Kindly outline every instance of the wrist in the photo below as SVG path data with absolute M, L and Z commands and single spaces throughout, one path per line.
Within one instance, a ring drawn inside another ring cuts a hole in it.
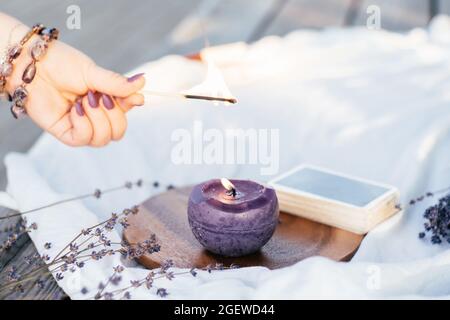
M 21 85 L 22 81 L 22 76 L 26 68 L 29 64 L 32 59 L 29 54 L 31 50 L 33 43 L 39 39 L 39 35 L 33 35 L 23 46 L 20 54 L 14 61 L 14 65 L 13 70 L 10 76 L 8 77 L 5 88 L 8 93 L 12 95 L 14 91 L 17 87 Z M 21 35 L 17 41 L 12 43 L 13 46 L 20 42 L 29 30 L 29 28 L 25 29 L 25 33 L 21 34 Z
M 8 51 L 8 60 L 2 66 L 9 65 L 9 70 L 13 70 L 12 62 L 16 60 L 15 68 L 15 73 L 8 72 L 8 75 L 5 74 L 5 68 L 3 68 L 2 76 L 4 80 L 7 76 L 12 76 L 10 80 L 4 87 L 9 93 L 12 98 L 11 112 L 15 118 L 22 114 L 26 114 L 26 106 L 29 94 L 26 87 L 33 82 L 37 72 L 36 63 L 44 57 L 47 51 L 50 42 L 57 39 L 60 32 L 54 28 L 47 28 L 40 24 L 35 24 L 20 41 L 12 46 Z M 20 66 L 24 64 L 24 57 L 29 55 L 32 60 L 28 59 L 27 65 L 20 78 L 20 72 L 23 68 Z M 22 55 L 22 51 L 28 51 L 29 54 Z M 15 83 L 20 83 L 19 85 Z
M 3 53 L 7 49 L 9 45 L 20 42 L 23 37 L 30 29 L 29 27 L 17 20 L 4 14 L 0 13 L 0 23 L 2 27 L 0 29 L 0 53 Z
M 0 22 L 2 26 L 0 30 L 0 93 L 1 97 L 7 97 L 11 90 L 8 81 L 13 77 L 15 60 L 20 57 L 20 51 L 15 47 L 27 33 L 30 29 L 28 27 L 17 20 L 4 14 L 0 13 Z M 11 54 L 16 51 L 18 53 Z

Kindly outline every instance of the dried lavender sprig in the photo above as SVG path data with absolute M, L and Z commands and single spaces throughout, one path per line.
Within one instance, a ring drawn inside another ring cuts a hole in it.
M 47 274 L 56 274 L 57 281 L 63 278 L 61 273 L 59 279 L 57 271 L 61 271 L 65 272 L 67 270 L 62 270 L 65 263 L 64 256 L 63 256 L 58 259 L 42 266 L 29 272 L 23 276 L 20 276 L 20 279 L 15 279 L 9 283 L 1 287 L 0 288 L 0 292 L 23 283 L 32 281 L 36 279 L 36 275 L 41 276 Z M 88 258 L 81 261 L 84 263 L 94 260 L 98 260 L 102 258 L 107 255 L 112 255 L 116 253 L 123 253 L 124 248 L 122 243 L 119 243 L 123 246 L 119 249 L 112 249 L 105 251 L 100 251 L 95 253 L 97 258 L 93 258 L 93 254 L 83 255 L 79 255 L 79 254 L 93 248 L 87 248 L 78 252 L 76 259 L 77 260 L 84 258 Z M 131 244 L 131 246 L 141 246 L 141 242 L 137 244 Z M 127 256 L 130 258 L 137 258 L 140 256 Z M 152 253 L 152 251 L 146 251 L 145 253 Z M 51 269 L 51 266 L 56 266 L 55 268 Z M 137 250 L 133 250 L 133 252 L 138 252 Z
M 74 242 L 82 235 L 88 235 L 95 229 L 95 235 L 100 237 L 97 244 L 106 246 L 106 244 L 111 245 L 110 241 L 104 238 L 103 230 L 109 231 L 114 227 L 115 223 L 120 222 L 119 218 L 123 216 L 127 216 L 130 214 L 135 214 L 139 211 L 137 207 L 123 210 L 121 214 L 112 214 L 112 217 L 80 232 L 72 241 L 59 252 L 51 262 L 44 264 L 38 268 L 31 271 L 21 277 L 20 281 L 15 281 L 4 286 L 0 287 L 0 291 L 27 281 L 32 281 L 37 273 L 45 269 L 50 273 L 54 273 L 55 271 L 59 271 L 64 266 L 68 259 L 72 259 L 72 263 L 84 256 L 80 256 L 84 251 L 91 249 L 89 246 L 83 250 L 79 250 L 79 246 Z M 104 249 L 98 253 L 96 257 L 102 258 L 104 255 L 117 253 L 118 252 L 123 253 L 124 247 L 124 243 L 121 243 L 121 248 L 117 250 L 111 250 L 107 251 Z M 67 256 L 71 253 L 70 249 L 75 248 L 76 246 L 76 256 Z M 61 264 L 52 270 L 50 270 L 50 266 Z M 143 246 L 144 249 L 154 251 L 154 248 L 150 247 L 147 248 Z M 132 250 L 135 254 L 141 252 L 137 250 Z M 64 251 L 69 249 L 69 252 L 63 255 Z M 154 243 L 150 241 L 146 244 L 152 245 Z M 131 246 L 136 245 L 141 245 L 139 244 L 131 244 Z M 153 236 L 149 239 L 155 239 Z M 85 257 L 92 257 L 92 253 L 91 255 Z M 103 227 L 99 228 L 98 227 L 103 225 Z
M 429 191 L 421 195 L 409 200 L 409 201 L 407 204 L 410 206 L 412 206 L 422 201 L 427 198 L 433 197 L 436 195 L 442 194 L 450 191 L 450 187 L 446 187 L 444 188 L 438 189 L 434 191 Z M 401 210 L 402 208 L 401 204 L 397 204 L 396 207 L 397 209 Z
M 159 182 L 156 181 L 152 182 L 146 182 L 140 179 L 134 183 L 130 182 L 126 182 L 124 185 L 110 188 L 101 190 L 102 189 L 97 189 L 92 193 L 82 195 L 58 201 L 39 207 L 28 210 L 21 212 L 17 212 L 11 215 L 0 217 L 0 220 L 11 218 L 35 212 L 52 207 L 66 203 L 74 201 L 80 200 L 91 197 L 94 197 L 98 199 L 104 194 L 110 193 L 116 191 L 127 189 L 131 189 L 134 186 L 140 187 L 145 184 L 151 185 L 155 188 L 159 188 Z M 170 184 L 166 187 L 168 191 L 174 188 L 174 186 Z
M 0 217 L 0 220 L 17 217 L 18 216 L 35 212 L 51 207 L 72 201 L 74 201 L 89 197 L 93 197 L 100 198 L 102 194 L 103 194 L 123 189 L 131 189 L 135 185 L 141 187 L 144 183 L 143 179 L 140 179 L 134 183 L 130 182 L 127 182 L 122 186 L 101 190 L 97 188 L 92 194 L 88 194 L 63 200 L 48 204 L 44 206 L 22 212 L 18 212 L 14 214 L 6 216 Z M 0 253 L 4 252 L 5 250 L 13 245 L 19 237 L 20 234 L 14 234 L 10 237 L 0 246 Z M 151 183 L 154 188 L 159 188 L 159 182 L 155 181 Z M 168 185 L 167 188 L 169 190 L 175 187 L 172 185 Z M 151 182 L 145 182 L 146 184 Z M 10 231 L 11 227 L 8 228 Z
M 440 244 L 445 240 L 450 243 L 450 194 L 447 195 L 439 199 L 437 204 L 430 207 L 425 210 L 424 217 L 429 221 L 424 223 L 425 231 L 419 232 L 418 237 L 421 239 L 425 238 L 427 232 L 431 232 L 431 240 L 432 244 Z M 430 198 L 440 194 L 447 193 L 450 191 L 450 187 L 446 187 L 430 192 L 430 191 L 415 198 L 411 199 L 408 203 L 409 206 L 413 206 L 423 201 L 427 198 Z M 402 207 L 399 203 L 395 207 L 400 210 Z
M 105 227 L 99 228 L 100 226 L 108 224 L 112 219 L 116 220 L 122 216 L 126 216 L 130 214 L 136 214 L 138 211 L 137 205 L 131 209 L 127 209 L 123 210 L 120 214 L 112 214 L 113 218 L 110 218 L 99 223 L 86 229 L 84 229 L 68 244 L 54 257 L 53 261 L 59 258 L 66 250 L 70 248 L 70 246 L 74 244 L 76 240 L 78 240 L 81 236 L 86 235 L 90 236 L 82 242 L 79 246 L 81 246 L 85 244 L 93 238 L 100 235 L 105 231 Z M 84 252 L 93 248 L 89 246 L 83 250 L 77 252 L 80 254 Z M 96 233 L 91 234 L 94 229 L 96 229 Z
M 90 299 L 97 299 L 95 300 L 104 299 L 111 299 L 125 292 L 128 292 L 127 299 L 131 297 L 128 290 L 141 287 L 141 286 L 145 285 L 147 289 L 153 288 L 153 281 L 163 278 L 171 280 L 175 277 L 181 275 L 190 274 L 195 277 L 197 274 L 196 270 L 200 270 L 209 272 L 239 268 L 234 263 L 227 267 L 220 263 L 218 263 L 201 268 L 192 268 L 188 271 L 172 272 L 168 270 L 173 266 L 173 262 L 170 260 L 166 260 L 162 265 L 159 272 L 151 271 L 149 273 L 145 278 L 137 280 L 132 280 L 130 285 L 108 292 L 104 292 L 108 283 L 100 286 L 100 289 L 95 296 Z M 157 288 L 156 294 L 163 298 L 169 294 L 165 288 Z M 109 279 L 117 273 L 117 267 L 115 267 L 113 275 Z M 123 266 L 121 270 L 123 271 Z
M 147 184 L 150 182 L 145 182 L 141 179 L 133 183 L 131 182 L 127 182 L 123 185 L 115 187 L 105 189 L 101 190 L 102 189 L 97 189 L 92 193 L 77 196 L 61 200 L 42 206 L 32 209 L 24 211 L 1 217 L 0 216 L 0 220 L 2 220 L 15 217 L 32 213 L 45 209 L 66 203 L 80 200 L 91 197 L 100 198 L 104 194 L 110 193 L 119 190 L 130 189 L 134 186 L 141 187 L 144 183 Z
M 12 232 L 8 235 L 7 239 L 3 241 L 0 245 L 0 254 L 2 254 L 6 251 L 10 249 L 18 240 L 22 235 L 30 232 L 37 229 L 37 224 L 35 223 L 28 225 L 26 219 L 21 219 L 16 225 L 14 232 Z
M 38 268 L 27 274 L 28 278 L 22 276 L 20 280 L 8 284 L 0 289 L 1 291 L 7 288 L 12 287 L 17 290 L 23 290 L 22 284 L 34 280 L 37 286 L 39 279 L 44 271 L 44 273 L 56 274 L 56 279 L 60 281 L 63 277 L 63 273 L 68 269 L 65 265 L 65 259 L 70 252 L 53 261 Z M 99 239 L 94 243 L 98 246 L 104 245 L 104 239 L 102 239 L 102 233 L 108 224 L 112 228 L 111 221 L 119 222 L 118 218 L 122 215 L 126 216 L 131 213 L 137 213 L 136 208 L 129 210 L 125 210 L 120 214 L 113 214 L 111 218 L 89 228 L 92 232 L 94 228 Z M 100 293 L 100 298 L 106 299 L 111 298 L 120 293 L 125 292 L 122 298 L 130 299 L 131 295 L 127 290 L 133 287 L 140 286 L 144 280 L 140 280 L 133 281 L 132 285 L 115 291 L 113 293 L 109 292 L 103 293 L 103 291 L 110 282 L 116 285 L 120 281 L 113 275 Z M 172 262 L 168 261 L 161 266 L 160 277 L 153 277 L 157 279 L 164 277 L 172 280 L 176 274 L 167 270 L 172 266 Z M 70 245 L 66 246 L 67 248 L 76 247 L 76 259 L 79 260 L 83 257 L 87 258 L 82 263 L 92 260 L 90 255 L 82 255 L 80 254 L 92 248 L 78 249 L 82 246 L 75 245 L 73 240 Z M 210 272 L 213 270 L 221 270 L 225 268 L 219 264 L 215 266 L 208 266 L 203 269 Z M 123 254 L 123 243 L 110 242 L 109 245 L 121 245 L 122 249 L 114 250 L 109 251 L 115 253 L 119 252 Z M 163 297 L 168 294 L 166 289 L 158 287 L 157 294 Z M 144 246 L 150 244 L 149 248 L 153 250 L 152 244 L 154 243 L 155 238 L 152 236 Z M 178 274 L 190 273 L 194 276 L 196 275 L 194 268 Z M 84 230 L 79 233 L 85 235 L 89 235 L 88 239 L 92 238 L 92 235 Z M 137 243 L 135 244 L 128 244 L 128 247 L 133 246 L 142 248 L 142 244 Z M 133 249 L 132 254 L 146 253 L 141 251 Z M 128 257 L 133 258 L 137 256 L 130 256 L 128 251 Z M 104 226 L 100 228 L 96 228 L 100 225 Z M 55 265 L 55 269 L 50 267 Z M 105 254 L 109 253 L 105 250 Z M 73 264 L 77 260 L 73 260 Z M 230 266 L 232 269 L 234 266 Z

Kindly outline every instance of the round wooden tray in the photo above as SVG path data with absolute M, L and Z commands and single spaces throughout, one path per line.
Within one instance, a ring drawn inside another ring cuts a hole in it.
M 124 238 L 131 243 L 141 242 L 148 238 L 150 234 L 154 233 L 161 244 L 160 252 L 143 256 L 138 261 L 147 268 L 159 267 L 164 260 L 172 259 L 176 267 L 204 267 L 212 263 L 222 263 L 227 266 L 232 263 L 242 266 L 264 266 L 270 269 L 285 267 L 312 256 L 322 256 L 338 261 L 347 261 L 351 259 L 361 243 L 363 236 L 281 212 L 279 224 L 272 239 L 257 253 L 237 258 L 227 258 L 213 254 L 205 250 L 197 241 L 193 235 L 189 226 L 187 216 L 187 207 L 188 199 L 192 186 L 168 191 L 151 198 L 140 205 L 139 214 L 129 216 L 128 221 L 130 225 L 124 232 Z

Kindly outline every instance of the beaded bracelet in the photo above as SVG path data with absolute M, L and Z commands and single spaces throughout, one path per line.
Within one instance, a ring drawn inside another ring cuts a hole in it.
M 11 48 L 11 41 L 13 33 L 17 28 L 24 26 L 22 23 L 15 25 L 11 30 L 9 35 L 7 44 L 5 48 L 2 53 L 2 55 L 0 58 L 0 100 L 5 99 L 10 100 L 10 96 L 6 89 L 6 78 L 1 74 L 9 72 L 8 69 L 11 69 L 11 65 L 9 61 L 9 52 Z
M 22 51 L 24 45 L 30 40 L 32 36 L 41 32 L 45 27 L 41 24 L 35 24 L 32 28 L 23 38 L 19 43 L 12 46 L 7 49 L 6 55 L 4 59 L 0 64 L 0 96 L 7 96 L 10 101 L 12 99 L 6 91 L 6 79 L 12 74 L 13 70 L 13 61 L 19 57 Z
M 41 37 L 35 41 L 31 47 L 30 53 L 32 60 L 30 64 L 26 67 L 22 76 L 23 84 L 16 88 L 13 93 L 12 98 L 11 114 L 17 119 L 19 115 L 26 113 L 25 105 L 28 97 L 28 92 L 26 89 L 26 85 L 30 84 L 34 79 L 37 71 L 36 64 L 38 61 L 44 57 L 47 51 L 49 43 L 54 40 L 58 40 L 59 32 L 56 28 L 47 28 L 43 27 L 36 33 Z

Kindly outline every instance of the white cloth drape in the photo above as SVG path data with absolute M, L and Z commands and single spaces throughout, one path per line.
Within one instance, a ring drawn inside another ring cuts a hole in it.
M 258 165 L 175 165 L 170 161 L 171 134 L 177 127 L 191 130 L 195 121 L 202 121 L 204 128 L 280 128 L 280 173 L 304 162 L 398 186 L 404 200 L 429 190 L 450 186 L 450 18 L 438 17 L 427 30 L 417 29 L 405 34 L 369 30 L 364 28 L 293 32 L 283 38 L 269 37 L 240 49 L 236 55 L 218 54 L 216 62 L 224 73 L 231 90 L 239 100 L 239 105 L 229 107 L 159 98 L 149 99 L 146 105 L 129 112 L 129 131 L 122 141 L 101 149 L 66 147 L 45 133 L 28 154 L 11 154 L 6 157 L 8 180 L 7 192 L 22 211 L 63 198 L 117 185 L 140 178 L 178 185 L 190 184 L 214 177 L 241 177 L 264 181 L 272 177 L 261 176 Z M 351 263 L 339 263 L 318 257 L 308 259 L 286 268 L 272 271 L 258 267 L 210 273 L 200 272 L 197 278 L 188 275 L 158 282 L 158 286 L 169 288 L 169 298 L 201 299 L 206 298 L 264 299 L 299 298 L 388 298 L 450 297 L 450 253 L 448 244 L 433 245 L 416 237 L 423 227 L 422 211 L 436 199 L 432 199 L 411 208 L 384 223 L 368 234 Z M 30 216 L 29 221 L 38 223 L 39 229 L 30 235 L 40 252 L 54 254 L 82 229 L 108 217 L 110 213 L 143 201 L 158 190 L 147 186 L 141 189 L 127 190 L 108 195 L 99 200 L 92 199 L 61 205 Z M 200 82 L 205 72 L 204 65 L 176 56 L 168 56 L 137 69 L 147 75 L 149 90 L 184 90 Z M 106 280 L 121 257 L 116 256 L 88 264 L 81 272 L 67 273 L 59 284 L 71 298 L 82 299 L 81 288 L 86 287 L 93 294 L 99 281 Z M 124 273 L 123 286 L 131 279 L 143 278 L 148 272 L 136 265 L 128 265 Z M 156 299 L 155 291 L 132 290 L 133 298 Z M 50 252 L 43 249 L 46 242 L 54 244 Z M 4 194 L 0 204 L 11 205 Z M 112 234 L 119 240 L 119 231 Z

